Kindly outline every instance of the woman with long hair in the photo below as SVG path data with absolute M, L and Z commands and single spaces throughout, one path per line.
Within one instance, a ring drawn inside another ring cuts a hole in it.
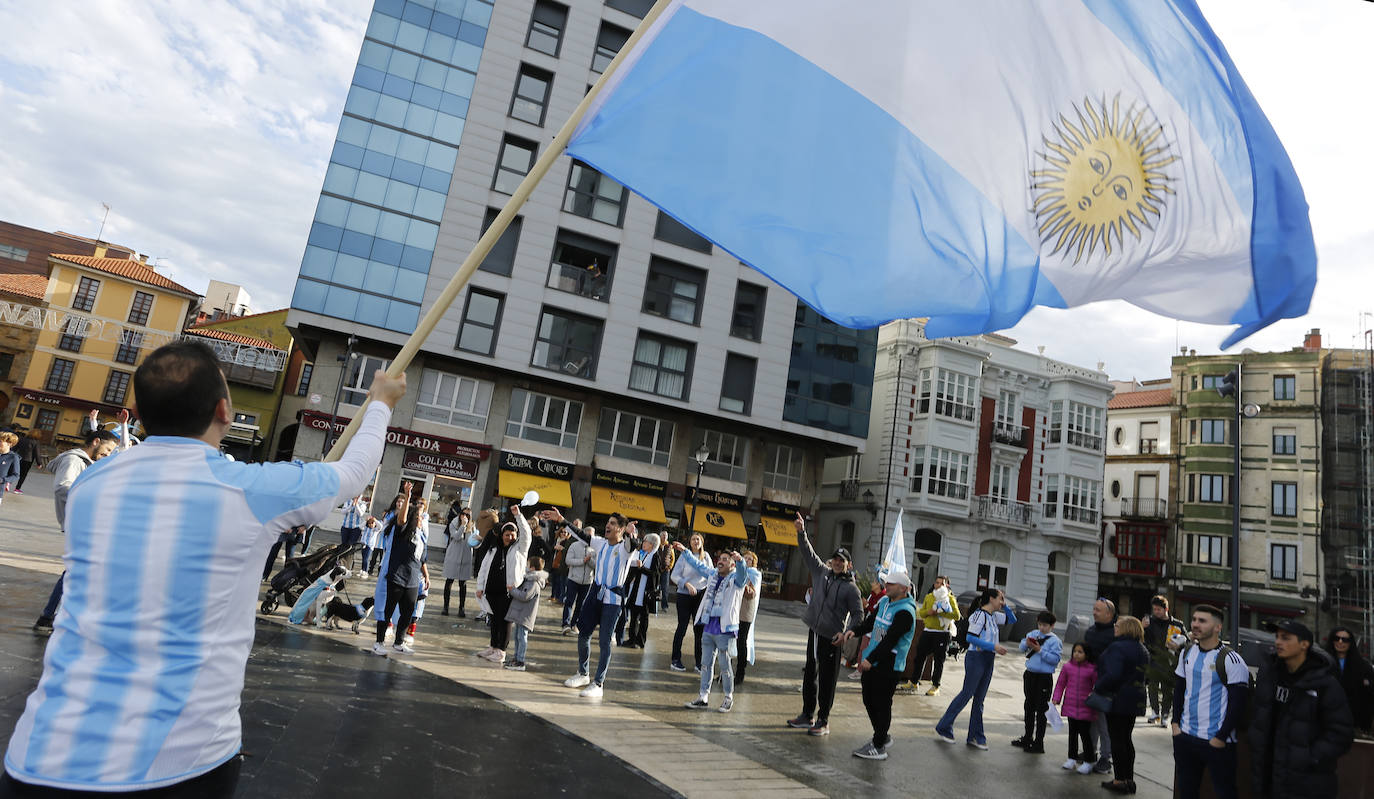
M 471 510 L 464 507 L 446 527 L 447 543 L 443 565 L 444 589 L 444 600 L 441 614 L 446 616 L 450 614 L 451 587 L 456 580 L 459 585 L 459 595 L 458 614 L 459 618 L 466 618 L 465 607 L 467 593 L 466 582 L 473 579 L 473 547 L 476 543 L 476 527 L 471 518 Z
M 385 637 L 392 614 L 399 612 L 392 651 L 398 654 L 411 654 L 415 650 L 403 640 L 413 620 L 421 591 L 427 592 L 430 580 L 426 564 L 427 556 L 427 525 L 424 520 L 426 503 L 422 500 L 410 501 L 411 483 L 403 483 L 400 500 L 395 509 L 395 517 L 390 525 L 383 574 L 377 584 L 378 597 L 373 609 L 378 611 L 376 637 L 372 650 L 375 655 L 386 656 Z
M 1358 648 L 1359 640 L 1351 628 L 1344 626 L 1336 626 L 1328 634 L 1326 650 L 1333 658 L 1333 673 L 1342 686 L 1350 705 L 1356 732 L 1368 735 L 1374 732 L 1374 666 L 1362 657 Z
M 679 557 L 672 570 L 670 581 L 678 587 L 676 599 L 678 621 L 672 644 L 670 668 L 675 671 L 686 671 L 682 659 L 682 643 L 689 626 L 693 626 L 695 669 L 700 672 L 702 651 L 701 630 L 692 625 L 702 600 L 702 590 L 706 587 L 707 579 L 688 566 L 686 559 Z M 696 558 L 710 563 L 711 559 L 704 549 L 704 537 L 694 532 L 688 539 L 687 550 Z
M 477 599 L 485 600 L 490 610 L 490 645 L 476 655 L 499 664 L 504 663 L 509 636 L 509 624 L 506 619 L 513 591 L 522 583 L 527 565 L 532 533 L 528 522 L 521 513 L 518 505 L 512 505 L 509 510 L 513 520 L 501 524 L 499 541 L 488 549 L 482 560 L 477 583 Z
M 984 589 L 969 608 L 966 639 L 969 648 L 965 658 L 964 681 L 962 689 L 954 698 L 936 726 L 937 735 L 942 742 L 954 744 L 953 724 L 966 705 L 972 702 L 967 738 L 967 745 L 984 751 L 988 749 L 983 723 L 983 709 L 985 697 L 990 686 L 996 655 L 1007 655 L 1007 649 L 999 643 L 1001 624 L 1016 624 L 1016 616 L 1006 605 L 1005 596 L 1001 590 L 990 587 Z

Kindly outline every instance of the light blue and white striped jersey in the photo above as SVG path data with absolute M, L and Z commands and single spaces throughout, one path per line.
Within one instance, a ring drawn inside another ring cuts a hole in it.
M 365 522 L 366 506 L 361 500 L 350 500 L 344 507 L 343 519 L 341 525 L 342 528 L 362 528 Z
M 1221 647 L 1205 651 L 1192 644 L 1180 658 L 1175 674 L 1186 681 L 1183 709 L 1175 709 L 1183 733 L 1206 740 L 1215 736 L 1222 724 L 1228 709 L 1227 685 L 1249 686 L 1249 670 L 1240 655 L 1234 651 L 1229 652 L 1224 663 L 1226 678 L 1225 685 L 1218 678 L 1215 662 Z M 1232 732 L 1227 742 L 1236 742 L 1236 733 Z
M 220 766 L 240 750 L 239 707 L 247 658 L 251 650 L 262 562 L 279 533 L 293 526 L 319 522 L 344 499 L 357 494 L 380 461 L 390 410 L 374 401 L 343 459 L 335 463 L 238 463 L 195 438 L 150 436 L 142 445 L 92 465 L 74 483 L 68 500 L 65 596 L 45 652 L 43 673 L 14 730 L 4 759 L 7 772 L 26 783 L 73 790 L 125 791 L 155 788 L 184 781 Z
M 628 539 L 622 538 L 620 543 L 613 545 L 605 538 L 593 536 L 590 545 L 595 554 L 594 565 L 594 583 L 601 587 L 598 596 L 604 604 L 621 605 L 624 600 L 618 590 L 625 582 L 632 560 L 633 550 L 628 549 Z

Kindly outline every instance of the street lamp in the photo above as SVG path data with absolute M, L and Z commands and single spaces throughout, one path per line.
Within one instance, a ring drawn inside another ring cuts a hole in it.
M 1230 597 L 1231 619 L 1231 646 L 1239 646 L 1239 635 L 1241 608 L 1240 601 L 1240 558 L 1241 532 L 1240 528 L 1241 512 L 1240 496 L 1241 476 L 1241 424 L 1244 419 L 1257 417 L 1260 410 L 1258 405 L 1252 403 L 1242 404 L 1241 397 L 1242 364 L 1238 363 L 1233 371 L 1225 376 L 1216 390 L 1221 397 L 1233 396 L 1235 401 L 1235 420 L 1233 436 L 1233 479 L 1230 498 L 1233 508 L 1233 524 L 1231 546 L 1231 588 Z
M 875 502 L 875 496 L 871 490 L 866 489 L 863 493 L 862 498 L 864 502 L 864 507 L 870 514 L 871 518 L 876 518 L 877 512 L 877 508 Z
M 351 334 L 347 340 L 347 346 L 346 353 L 337 356 L 337 360 L 341 362 L 341 369 L 331 412 L 329 429 L 326 433 L 321 453 L 321 459 L 325 458 L 331 445 L 339 407 L 345 377 L 353 360 L 357 355 L 353 350 L 357 343 L 357 337 Z
M 704 442 L 693 454 L 693 459 L 697 467 L 697 472 L 693 495 L 693 503 L 689 523 L 689 536 L 695 529 L 695 519 L 697 507 L 699 503 L 699 495 L 700 481 L 710 454 L 709 449 Z

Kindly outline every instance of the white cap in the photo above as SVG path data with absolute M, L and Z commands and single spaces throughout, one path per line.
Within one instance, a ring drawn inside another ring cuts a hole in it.
M 883 575 L 883 582 L 886 584 L 898 584 L 910 588 L 912 584 L 909 576 L 906 571 L 899 569 L 894 569 Z

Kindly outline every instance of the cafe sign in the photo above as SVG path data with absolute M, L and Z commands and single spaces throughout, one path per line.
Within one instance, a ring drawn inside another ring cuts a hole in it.
M 732 509 L 738 511 L 743 511 L 747 503 L 743 496 L 711 490 L 698 490 L 692 487 L 687 487 L 685 502 L 689 504 L 702 503 Z
M 598 485 L 621 491 L 660 496 L 665 496 L 667 487 L 664 482 L 640 476 L 596 470 L 593 474 L 592 485 Z
M 502 451 L 499 469 L 503 470 L 550 477 L 563 481 L 568 481 L 572 479 L 573 465 L 543 458 L 509 451 Z
M 404 447 L 422 452 L 455 456 L 471 460 L 485 460 L 490 452 L 490 448 L 481 444 L 467 442 L 401 428 L 388 427 L 385 443 Z M 331 432 L 331 415 L 310 411 L 302 411 L 302 424 L 319 431 Z M 351 419 L 343 417 L 338 417 L 333 419 L 331 440 L 335 439 L 345 428 Z
M 471 481 L 476 479 L 480 465 L 477 461 L 455 456 L 407 449 L 404 455 L 402 464 L 403 468 L 416 470 L 450 478 Z

